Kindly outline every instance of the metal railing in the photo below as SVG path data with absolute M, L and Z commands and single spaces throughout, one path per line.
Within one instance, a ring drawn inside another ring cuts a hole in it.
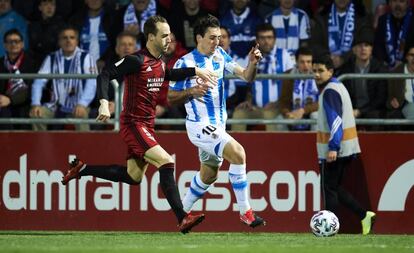
M 372 74 L 374 73 L 360 74 L 355 74 L 352 73 L 348 74 L 342 74 L 336 78 L 340 81 L 351 79 L 378 79 L 382 80 L 395 79 L 414 79 L 414 74 L 394 73 L 378 73 Z
M 35 123 L 48 124 L 114 124 L 114 131 L 119 131 L 119 125 L 120 113 L 122 106 L 122 100 L 120 97 L 121 92 L 119 83 L 115 80 L 111 81 L 115 91 L 115 111 L 114 119 L 109 120 L 107 123 L 98 122 L 93 119 L 78 119 L 70 118 L 58 119 L 54 118 L 50 119 L 30 118 L 0 118 L 0 124 L 31 124 Z M 0 74 L 0 79 L 20 78 L 25 79 L 87 79 L 96 78 L 98 74 L 45 74 L 27 73 L 25 74 Z M 244 124 L 248 125 L 269 124 L 291 125 L 308 124 L 316 124 L 316 119 L 302 119 L 298 120 L 286 119 L 228 119 L 226 124 Z M 341 81 L 349 79 L 414 79 L 414 74 L 379 73 L 374 74 L 344 74 L 336 78 Z M 404 119 L 356 119 L 356 124 L 373 125 L 414 125 L 414 120 Z M 314 76 L 310 74 L 257 74 L 256 79 L 275 79 L 279 80 L 296 79 L 308 79 Z M 156 119 L 155 122 L 158 125 L 185 125 L 185 119 L 172 119 Z M 231 75 L 226 75 L 225 79 L 238 79 L 238 77 Z
M 116 79 L 110 81 L 114 88 L 114 97 L 116 105 L 115 107 L 114 118 L 110 120 L 105 123 L 90 119 L 62 118 L 64 119 L 52 118 L 48 119 L 44 118 L 0 118 L 0 124 L 32 124 L 36 123 L 43 124 L 110 124 L 114 125 L 114 131 L 118 131 L 120 122 L 120 114 L 122 105 L 122 101 L 120 97 L 120 86 Z M 0 73 L 0 80 L 5 79 L 15 78 L 28 79 L 96 79 L 98 75 L 96 74 L 40 74 L 34 73 L 12 74 L 8 74 Z

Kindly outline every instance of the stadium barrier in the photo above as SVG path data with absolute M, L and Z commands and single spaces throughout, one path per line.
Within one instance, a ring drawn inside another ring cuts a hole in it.
M 21 118 L 0 118 L 0 124 L 28 124 L 32 123 L 55 124 L 114 124 L 114 131 L 119 131 L 119 119 L 122 103 L 120 86 L 116 80 L 111 80 L 115 90 L 115 103 L 116 103 L 114 119 L 107 122 L 108 123 L 96 122 L 91 119 L 43 119 Z M 66 79 L 76 78 L 85 79 L 96 78 L 97 74 L 37 74 L 27 73 L 25 74 L 0 74 L 0 79 L 18 78 L 27 79 L 34 79 L 38 78 L 51 79 L 55 78 Z M 262 119 L 240 119 L 242 120 L 229 119 L 226 123 L 230 125 L 235 124 L 257 125 L 258 124 L 283 124 L 287 125 L 310 124 L 316 124 L 316 120 L 306 119 L 297 120 L 281 119 L 266 120 Z M 346 74 L 336 77 L 341 81 L 349 79 L 414 79 L 414 74 L 375 73 L 377 74 Z M 373 125 L 414 125 L 414 120 L 406 119 L 356 119 L 356 124 Z M 258 74 L 256 78 L 259 79 L 276 79 L 280 80 L 291 79 L 301 79 L 312 78 L 314 75 L 304 74 Z M 184 125 L 185 121 L 184 119 L 156 119 L 156 125 Z M 233 75 L 226 75 L 225 79 L 237 79 L 237 77 Z
M 125 164 L 126 147 L 117 133 L 111 132 L 78 133 L 74 132 L 0 132 L 0 144 L 2 148 L 0 155 L 0 215 L 1 219 L 0 230 L 99 230 L 132 231 L 176 231 L 176 220 L 160 190 L 158 173 L 153 166 L 149 168 L 140 186 L 134 186 L 106 181 L 88 176 L 71 182 L 66 186 L 61 185 L 60 181 L 67 168 L 68 161 L 77 156 L 91 164 Z M 318 165 L 316 157 L 315 133 L 265 133 L 253 132 L 232 134 L 246 149 L 251 204 L 256 211 L 267 220 L 267 226 L 258 228 L 256 232 L 309 232 L 309 221 L 314 212 L 321 208 L 321 200 Z M 364 206 L 376 212 L 378 216 L 374 232 L 390 234 L 414 233 L 414 155 L 412 146 L 414 133 L 359 133 L 362 152 L 360 159 L 354 161 L 345 178 L 345 185 Z M 202 201 L 195 205 L 194 212 L 206 212 L 206 220 L 194 231 L 238 231 L 251 232 L 252 230 L 239 222 L 237 207 L 228 179 L 228 164 L 224 163 L 216 183 Z M 176 159 L 176 179 L 182 196 L 186 191 L 193 176 L 199 168 L 197 149 L 191 144 L 184 132 L 157 133 L 158 142 Z M 359 220 L 348 211 L 339 211 L 338 215 L 341 223 L 341 233 L 358 233 L 360 229 Z

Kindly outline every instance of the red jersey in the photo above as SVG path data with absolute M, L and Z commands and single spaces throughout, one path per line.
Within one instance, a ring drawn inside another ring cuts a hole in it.
M 123 123 L 134 122 L 139 122 L 149 128 L 154 128 L 155 110 L 159 96 L 162 90 L 168 89 L 167 82 L 163 84 L 164 80 L 181 80 L 195 75 L 195 68 L 172 69 L 172 70 L 166 69 L 165 64 L 160 58 L 154 58 L 147 49 L 143 49 L 122 59 L 113 66 L 104 69 L 97 79 L 98 89 L 98 98 L 108 99 L 107 94 L 110 80 L 124 76 L 124 86 L 123 109 L 121 115 L 121 120 Z
M 165 62 L 168 69 L 172 69 L 177 60 L 179 59 L 186 54 L 187 54 L 187 50 L 181 45 L 181 42 L 177 41 L 175 42 L 177 43 L 176 48 L 172 56 L 168 59 L 164 59 Z M 168 89 L 163 89 L 158 99 L 158 104 L 165 107 L 169 106 L 167 99 Z M 169 83 L 166 79 L 165 83 L 167 84 Z
M 143 49 L 134 54 L 139 60 L 139 64 L 135 67 L 139 68 L 139 72 L 129 74 L 124 77 L 124 86 L 123 109 L 121 115 L 125 120 L 131 119 L 139 121 L 149 128 L 154 128 L 155 110 L 157 102 L 161 89 L 168 89 L 168 86 L 163 85 L 165 74 L 165 63 L 159 58 L 155 58 L 149 53 L 147 49 Z

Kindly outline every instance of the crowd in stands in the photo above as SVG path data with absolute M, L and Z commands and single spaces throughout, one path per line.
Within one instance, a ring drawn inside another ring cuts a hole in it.
M 218 17 L 222 24 L 220 46 L 242 66 L 246 65 L 246 55 L 257 42 L 264 57 L 258 66 L 258 73 L 267 74 L 310 74 L 312 70 L 312 58 L 315 52 L 325 52 L 330 54 L 335 66 L 335 75 L 350 73 L 414 73 L 414 18 L 411 0 L 85 0 L 0 0 L 0 73 L 49 73 L 96 74 L 109 65 L 145 46 L 143 23 L 151 16 L 157 14 L 164 16 L 168 21 L 172 31 L 170 48 L 163 58 L 170 69 L 180 57 L 194 49 L 195 43 L 192 26 L 198 18 L 210 13 Z M 14 78 L 0 81 L 0 118 L 65 118 L 93 118 L 97 116 L 96 79 L 28 79 Z M 225 90 L 229 117 L 236 119 L 298 119 L 315 118 L 319 91 L 313 79 L 303 80 L 257 80 L 250 84 L 236 79 L 225 80 Z M 379 118 L 414 119 L 413 89 L 414 83 L 412 79 L 377 80 L 353 79 L 344 81 L 352 100 L 355 118 Z M 169 118 L 185 118 L 185 111 L 182 106 L 169 106 L 165 94 L 160 97 L 156 117 Z M 0 124 L 0 130 L 23 129 L 43 130 L 65 128 L 61 126 Z M 266 131 L 315 130 L 313 125 L 266 125 Z M 78 125 L 77 130 L 107 129 L 103 126 Z M 114 90 L 110 90 L 110 112 L 115 112 Z M 241 131 L 251 129 L 245 125 L 233 125 L 231 129 Z M 365 130 L 384 130 L 382 126 L 366 126 Z

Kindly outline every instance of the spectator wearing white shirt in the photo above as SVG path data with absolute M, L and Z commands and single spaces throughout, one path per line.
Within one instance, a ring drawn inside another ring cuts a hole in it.
M 43 91 L 48 81 L 47 79 L 36 79 L 32 86 L 32 93 L 31 100 L 32 108 L 29 116 L 36 118 L 61 118 L 65 117 L 84 118 L 88 118 L 89 106 L 96 94 L 96 79 L 88 79 L 84 80 L 78 79 L 53 79 L 50 91 L 51 92 L 50 101 L 46 103 L 41 104 Z M 58 41 L 60 49 L 47 56 L 43 62 L 38 74 L 57 74 L 61 73 L 74 74 L 91 74 L 96 73 L 96 68 L 95 63 L 90 54 L 84 51 L 78 47 L 79 35 L 75 27 L 67 26 L 62 29 L 58 36 Z M 89 130 L 89 125 L 85 124 L 75 126 L 77 130 L 84 131 Z M 42 124 L 33 124 L 34 130 L 46 130 L 46 125 Z

